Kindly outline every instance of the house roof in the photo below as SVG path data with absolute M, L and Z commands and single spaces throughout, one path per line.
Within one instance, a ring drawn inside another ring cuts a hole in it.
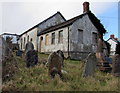
M 66 20 L 60 12 L 58 10 L 58 12 L 48 18 L 34 26 L 26 31 L 20 35 L 19 34 L 20 37 L 24 34 L 28 32 L 37 27 L 41 24 L 45 22 L 53 17 L 58 14 L 66 21 Z
M 4 33 L 1 35 L 9 35 L 18 36 L 20 35 L 9 33 Z
M 75 17 L 64 22 L 54 26 L 48 28 L 39 33 L 38 36 L 42 35 L 43 34 L 47 34 L 45 33 L 51 32 L 60 28 L 66 27 L 70 25 L 78 19 L 83 17 L 83 16 L 87 14 L 89 17 L 94 26 L 98 29 L 99 32 L 103 33 L 107 32 L 106 31 L 103 25 L 101 24 L 99 19 L 97 19 L 97 17 L 92 13 L 91 12 L 91 11 L 88 12 Z

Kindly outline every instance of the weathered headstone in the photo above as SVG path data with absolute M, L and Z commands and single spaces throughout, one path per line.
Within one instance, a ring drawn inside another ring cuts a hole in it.
M 54 78 L 57 73 L 60 77 L 62 77 L 61 68 L 62 59 L 61 58 L 58 54 L 57 52 L 54 52 L 50 54 L 48 58 L 48 66 L 49 76 L 50 74 L 51 78 Z
M 38 62 L 38 55 L 36 51 L 34 50 L 29 50 L 26 54 L 26 67 L 31 67 L 37 64 Z
M 60 57 L 61 57 L 62 61 L 62 65 L 64 68 L 64 55 L 62 51 L 60 50 L 57 51 L 57 52 Z
M 116 48 L 115 55 L 113 56 L 112 67 L 112 72 L 114 76 L 120 76 L 120 42 L 118 42 L 117 46 L 116 44 Z
M 32 42 L 28 42 L 26 45 L 25 49 L 25 53 L 26 53 L 30 50 L 34 50 L 34 44 L 33 46 Z
M 83 72 L 82 77 L 93 76 L 94 76 L 95 69 L 96 67 L 97 61 L 96 57 L 94 53 L 90 53 L 86 59 L 84 68 Z
M 38 62 L 38 56 L 37 51 L 34 50 L 34 46 L 33 46 L 32 42 L 28 42 L 26 45 L 25 52 L 25 57 L 26 63 L 26 67 L 31 67 L 37 64 Z

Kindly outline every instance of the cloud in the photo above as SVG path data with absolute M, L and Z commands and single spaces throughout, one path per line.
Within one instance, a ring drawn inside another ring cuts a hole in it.
M 69 19 L 78 15 L 82 14 L 83 8 L 82 1 L 81 2 L 77 0 L 71 0 L 68 2 L 61 0 L 61 2 L 56 2 L 57 0 L 53 2 L 50 0 L 47 3 L 46 0 L 45 1 L 37 2 L 9 2 L 3 3 L 3 8 L 2 6 L 3 14 L 3 31 L 6 32 L 16 33 L 20 34 L 27 30 L 33 26 L 49 17 L 58 11 L 60 11 L 66 19 Z M 91 2 L 90 0 L 90 8 L 92 12 L 96 14 L 100 14 L 104 12 L 109 9 L 112 5 L 112 2 L 108 3 L 102 2 Z M 52 2 L 49 2 L 50 1 Z

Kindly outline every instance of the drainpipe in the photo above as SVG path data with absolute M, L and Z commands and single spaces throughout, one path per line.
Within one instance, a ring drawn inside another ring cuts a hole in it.
M 68 28 L 68 59 L 70 56 L 69 45 L 69 25 Z
M 37 41 L 36 39 L 37 43 L 36 41 L 37 45 L 37 53 L 38 51 L 38 43 L 39 39 L 38 41 L 39 38 L 38 33 L 39 31 L 37 27 Z

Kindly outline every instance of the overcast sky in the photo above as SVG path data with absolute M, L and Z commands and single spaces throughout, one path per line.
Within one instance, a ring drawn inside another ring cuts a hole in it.
M 0 20 L 3 20 L 1 21 L 0 22 L 0 28 L 2 27 L 0 34 L 5 32 L 10 33 L 22 34 L 25 31 L 49 17 L 56 13 L 58 11 L 60 11 L 65 18 L 68 19 L 72 18 L 83 13 L 83 4 L 84 0 L 58 0 L 48 0 L 39 1 L 39 2 L 35 0 L 26 1 L 26 0 L 17 2 L 12 0 L 11 2 L 6 0 L 0 2 Z M 105 27 L 108 33 L 106 34 L 104 38 L 107 39 L 108 39 L 110 34 L 115 34 L 117 38 L 118 36 L 118 0 L 115 0 L 115 2 L 111 2 L 111 0 L 102 1 L 92 0 L 86 0 L 90 2 L 90 9 L 101 21 L 101 22 Z

